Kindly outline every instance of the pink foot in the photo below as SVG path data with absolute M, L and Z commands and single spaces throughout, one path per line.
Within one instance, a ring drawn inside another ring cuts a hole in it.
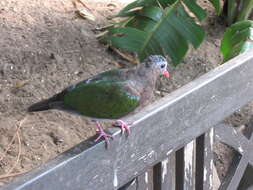
M 131 123 L 127 123 L 121 120 L 117 120 L 113 125 L 114 126 L 120 127 L 123 134 L 124 134 L 125 130 L 128 136 L 129 134 L 130 136 L 130 131 L 129 126 L 133 124 Z
M 106 133 L 104 131 L 101 125 L 98 121 L 94 121 L 96 122 L 97 131 L 99 135 L 95 140 L 96 143 L 100 138 L 104 138 L 106 142 L 106 145 L 109 145 L 109 138 L 113 138 L 111 139 L 115 138 L 113 136 Z

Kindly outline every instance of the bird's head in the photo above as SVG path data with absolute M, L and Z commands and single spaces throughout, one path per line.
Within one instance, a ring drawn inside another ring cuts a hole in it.
M 143 63 L 146 68 L 147 69 L 151 70 L 157 74 L 157 75 L 161 75 L 167 78 L 171 77 L 170 76 L 168 71 L 167 70 L 167 66 L 168 64 L 166 60 L 163 56 L 159 55 L 152 55 L 148 57 L 144 60 L 144 62 Z

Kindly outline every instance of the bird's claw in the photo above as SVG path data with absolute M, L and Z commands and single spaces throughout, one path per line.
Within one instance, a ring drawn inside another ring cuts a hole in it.
M 99 135 L 95 140 L 96 143 L 100 138 L 104 138 L 107 144 L 109 144 L 109 138 L 114 139 L 114 137 L 112 135 L 108 134 L 103 131 L 101 131 L 100 133 L 99 131 Z
M 114 139 L 114 136 L 111 135 L 106 133 L 101 126 L 99 122 L 96 121 L 96 123 L 97 131 L 99 135 L 95 140 L 96 143 L 99 139 L 104 138 L 106 142 L 106 146 L 110 145 L 109 144 L 109 138 Z
M 113 126 L 120 127 L 123 135 L 126 130 L 126 132 L 129 137 L 130 133 L 130 129 L 129 126 L 133 124 L 131 123 L 127 123 L 121 120 L 117 120 L 113 125 Z

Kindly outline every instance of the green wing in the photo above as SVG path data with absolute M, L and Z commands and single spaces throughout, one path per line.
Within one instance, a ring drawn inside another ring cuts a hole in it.
M 139 97 L 131 92 L 127 87 L 127 83 L 124 81 L 120 81 L 117 75 L 117 71 L 108 71 L 99 75 L 95 77 L 82 82 L 74 86 L 69 88 L 65 94 L 63 100 L 65 105 L 76 111 L 80 112 L 82 114 L 90 117 L 114 119 L 122 117 L 126 115 L 135 109 L 139 104 Z M 113 72 L 113 75 L 108 73 Z
M 123 70 L 121 69 L 112 69 L 114 70 L 109 70 L 101 73 L 91 78 L 85 80 L 77 84 L 76 86 L 82 85 L 83 83 L 87 83 L 99 81 L 106 81 L 117 82 L 124 81 L 123 77 L 122 79 L 122 74 Z

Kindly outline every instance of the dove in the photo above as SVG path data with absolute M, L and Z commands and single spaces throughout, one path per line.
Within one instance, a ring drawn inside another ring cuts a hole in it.
M 58 109 L 76 113 L 95 119 L 98 135 L 96 141 L 103 137 L 108 145 L 108 139 L 114 137 L 111 135 L 106 133 L 103 129 L 99 121 L 101 119 L 115 119 L 116 121 L 113 125 L 121 128 L 122 132 L 126 131 L 129 136 L 130 133 L 129 124 L 120 119 L 132 113 L 137 112 L 149 103 L 154 95 L 155 86 L 157 79 L 161 76 L 168 78 L 170 77 L 167 67 L 168 63 L 164 57 L 160 55 L 151 55 L 135 67 L 127 69 L 114 69 L 106 71 L 68 87 L 61 92 L 47 99 L 34 104 L 28 108 L 28 112 L 34 112 L 52 109 Z

